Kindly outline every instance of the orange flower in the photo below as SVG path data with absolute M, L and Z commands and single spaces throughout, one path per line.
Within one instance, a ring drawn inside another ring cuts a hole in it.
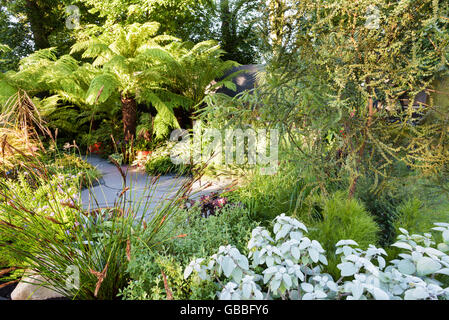
M 161 226 L 165 220 L 166 218 L 166 214 L 162 219 L 159 226 Z

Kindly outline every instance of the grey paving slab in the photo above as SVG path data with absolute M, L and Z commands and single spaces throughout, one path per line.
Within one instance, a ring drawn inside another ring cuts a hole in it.
M 138 217 L 143 216 L 148 217 L 163 204 L 167 203 L 182 187 L 189 179 L 186 177 L 179 177 L 172 175 L 161 176 L 155 181 L 155 177 L 148 175 L 144 172 L 131 167 L 121 166 L 124 173 L 126 173 L 126 185 L 129 189 L 123 193 L 125 185 L 122 176 L 116 166 L 106 160 L 95 155 L 91 155 L 83 158 L 88 162 L 94 166 L 102 173 L 102 177 L 97 185 L 88 189 L 84 189 L 81 193 L 81 199 L 83 208 L 89 210 L 112 206 L 117 201 L 124 201 L 125 209 L 129 208 L 136 213 Z M 233 182 L 229 180 L 210 182 L 212 181 L 203 179 L 193 184 L 189 198 L 196 199 L 202 195 L 215 191 L 222 190 Z M 212 184 L 205 188 L 210 183 Z

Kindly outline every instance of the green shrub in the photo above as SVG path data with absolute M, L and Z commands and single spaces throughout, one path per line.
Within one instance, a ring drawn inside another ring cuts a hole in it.
M 150 175 L 176 174 L 183 175 L 191 174 L 192 173 L 190 165 L 180 164 L 174 164 L 169 156 L 161 156 L 159 157 L 151 158 L 145 165 L 145 171 Z
M 333 274 L 339 271 L 336 269 L 337 259 L 333 253 L 335 252 L 335 245 L 339 240 L 346 239 L 351 239 L 357 242 L 363 249 L 367 248 L 369 244 L 376 244 L 378 241 L 377 235 L 379 228 L 371 215 L 369 214 L 361 203 L 354 199 L 348 199 L 347 195 L 342 192 L 337 192 L 328 198 L 324 198 L 322 204 L 321 217 L 320 221 L 312 222 L 309 217 L 304 219 L 310 225 L 309 234 L 312 239 L 315 239 L 321 243 L 329 258 L 329 269 Z
M 269 222 L 281 213 L 292 214 L 301 209 L 305 198 L 316 189 L 314 189 L 313 177 L 311 177 L 305 172 L 291 164 L 283 163 L 276 174 L 272 175 L 264 175 L 257 172 L 249 177 L 249 181 L 237 189 L 225 194 L 231 202 L 241 202 L 246 206 L 254 219 L 263 223 Z
M 149 246 L 161 241 L 162 237 L 156 237 L 165 218 L 169 219 L 181 202 L 180 198 L 188 185 L 182 186 L 176 194 L 153 210 L 151 218 L 145 225 L 142 221 L 143 216 L 137 220 L 133 213 L 126 209 L 125 197 L 119 197 L 112 207 L 103 209 L 83 210 L 79 198 L 80 185 L 78 175 L 58 174 L 43 175 L 44 164 L 35 159 L 27 164 L 28 170 L 19 174 L 17 179 L 0 179 L 0 189 L 2 196 L 0 200 L 0 247 L 7 258 L 6 264 L 34 270 L 49 282 L 42 282 L 43 287 L 50 284 L 58 292 L 67 297 L 75 299 L 116 299 L 120 289 L 126 286 L 129 276 L 127 272 L 128 262 L 127 258 L 129 245 L 132 238 L 139 238 L 145 227 L 145 240 Z M 79 287 L 67 287 L 66 281 L 70 275 L 67 271 L 75 266 L 79 272 Z M 150 196 L 141 198 L 138 203 L 134 203 L 135 207 L 145 207 L 154 199 Z M 145 186 L 144 193 L 151 195 L 154 185 Z M 36 183 L 31 186 L 26 178 L 30 176 L 34 176 L 32 180 Z M 92 209 L 93 203 L 85 205 Z
M 363 202 L 367 211 L 372 215 L 379 227 L 379 244 L 384 247 L 391 245 L 394 242 L 396 235 L 394 223 L 398 216 L 398 208 L 407 198 L 410 190 L 403 184 L 405 177 L 404 177 L 399 180 L 392 178 L 388 180 L 384 181 L 385 187 L 379 190 L 373 190 L 373 186 L 375 183 L 374 178 L 370 176 L 365 176 L 360 180 L 356 197 Z
M 166 227 L 174 235 L 183 234 L 187 234 L 187 236 L 171 242 L 167 246 L 167 252 L 183 259 L 189 259 L 193 256 L 203 256 L 203 254 L 209 254 L 217 250 L 220 245 L 232 244 L 244 252 L 250 236 L 250 230 L 257 225 L 249 216 L 249 211 L 241 206 L 235 205 L 227 205 L 216 214 L 205 219 L 201 217 L 201 213 L 199 209 L 195 207 L 187 211 L 183 211 L 178 215 L 173 217 L 173 220 L 168 222 L 172 225 Z
M 36 211 L 41 215 L 53 216 L 56 211 L 63 221 L 73 224 L 73 220 L 68 218 L 73 216 L 74 212 L 73 208 L 62 204 L 76 203 L 79 196 L 80 187 L 87 187 L 95 179 L 99 178 L 100 174 L 94 167 L 77 156 L 66 153 L 59 153 L 55 150 L 39 154 L 36 158 L 39 163 L 39 169 L 46 173 L 40 176 L 34 173 L 38 170 L 32 171 L 24 167 L 16 166 L 15 170 L 0 179 L 0 189 L 6 196 L 12 198 L 15 202 L 19 199 L 25 210 Z M 0 242 L 5 245 L 0 246 L 0 269 L 10 267 L 15 267 L 23 265 L 23 261 L 16 257 L 9 247 L 12 244 L 17 246 L 18 237 L 13 234 L 5 233 L 0 233 Z M 22 224 L 20 220 L 13 216 L 5 216 L 7 210 L 0 214 L 0 219 L 5 219 L 10 222 Z M 20 277 L 20 271 L 12 273 L 10 279 Z M 49 230 L 54 230 L 54 224 L 49 224 Z M 0 202 L 5 202 L 5 199 L 1 199 Z
M 176 164 L 172 162 L 171 155 L 172 151 L 180 152 L 188 151 L 186 150 L 181 150 L 173 149 L 177 146 L 175 141 L 166 141 L 155 148 L 152 152 L 150 159 L 146 162 L 145 166 L 145 170 L 149 175 L 169 174 L 188 175 L 192 174 L 193 166 L 186 164 Z
M 57 153 L 53 155 L 45 155 L 41 160 L 46 166 L 50 173 L 57 175 L 58 174 L 63 174 L 76 175 L 80 177 L 80 182 L 82 189 L 96 183 L 101 176 L 101 172 L 89 163 L 82 159 L 81 156 L 69 153 Z
M 111 117 L 109 120 L 109 115 L 101 114 L 101 116 L 97 116 L 101 119 L 101 121 L 97 129 L 95 130 L 90 129 L 79 132 L 77 140 L 80 144 L 81 150 L 87 150 L 89 146 L 93 145 L 97 143 L 101 143 L 100 152 L 105 155 L 111 154 L 116 151 L 119 146 L 114 144 L 115 142 L 119 142 L 123 141 L 123 130 L 122 123 L 118 120 L 116 115 Z M 113 136 L 114 140 L 110 137 Z
M 56 291 L 67 297 L 79 299 L 114 299 L 118 289 L 126 284 L 126 242 L 129 237 L 131 227 L 134 222 L 133 217 L 121 217 L 117 208 L 101 212 L 89 214 L 80 208 L 79 193 L 80 189 L 79 176 L 61 174 L 53 176 L 48 180 L 42 177 L 33 177 L 34 185 L 29 185 L 26 177 L 32 176 L 33 172 L 19 173 L 17 180 L 0 180 L 0 189 L 7 198 L 0 202 L 0 241 L 1 255 L 7 258 L 8 267 L 20 267 L 22 271 L 13 275 L 20 278 L 24 270 L 30 269 L 35 270 L 46 279 L 50 280 Z M 78 267 L 80 288 L 67 288 L 66 281 L 70 275 L 68 271 L 73 266 Z M 108 275 L 101 284 L 100 290 L 96 293 L 97 277 L 94 273 L 104 271 Z M 46 282 L 42 286 L 49 286 Z
M 411 233 L 421 233 L 428 230 L 432 227 L 432 220 L 431 216 L 426 214 L 423 211 L 423 202 L 416 198 L 412 198 L 400 206 L 398 208 L 398 216 L 394 223 L 396 234 L 399 234 L 399 228 L 403 228 L 407 230 Z
M 194 207 L 189 210 L 182 210 L 167 221 L 163 232 L 158 235 L 162 239 L 172 238 L 171 241 L 164 242 L 162 247 L 149 248 L 145 243 L 145 235 L 142 241 L 137 240 L 133 243 L 131 259 L 128 269 L 132 279 L 129 284 L 121 293 L 124 299 L 166 299 L 167 295 L 164 285 L 161 270 L 166 274 L 167 281 L 175 299 L 213 299 L 217 288 L 214 283 L 201 282 L 194 278 L 186 281 L 183 277 L 183 268 L 193 258 L 211 254 L 224 244 L 234 244 L 243 252 L 247 251 L 246 247 L 252 229 L 258 225 L 249 218 L 247 210 L 240 206 L 227 205 L 217 215 L 202 219 L 199 207 Z
M 157 253 L 147 248 L 140 247 L 139 249 L 132 251 L 132 258 L 127 270 L 133 280 L 129 281 L 128 285 L 120 291 L 119 296 L 126 300 L 168 300 L 169 294 L 165 286 L 164 277 L 167 282 L 167 288 L 174 299 L 187 299 L 192 300 L 211 299 L 215 298 L 215 293 L 218 288 L 213 282 L 201 282 L 196 279 L 184 280 L 184 265 L 174 257 Z
M 449 207 L 447 203 L 440 203 L 436 208 L 429 205 L 429 204 L 418 198 L 418 196 L 414 196 L 414 197 L 406 201 L 397 208 L 398 215 L 393 224 L 396 235 L 400 234 L 400 228 L 408 230 L 411 233 L 419 234 L 428 232 L 435 233 L 431 229 L 436 222 L 445 222 L 449 221 Z M 396 259 L 401 250 L 395 247 L 390 247 L 386 249 L 388 254 L 388 260 Z

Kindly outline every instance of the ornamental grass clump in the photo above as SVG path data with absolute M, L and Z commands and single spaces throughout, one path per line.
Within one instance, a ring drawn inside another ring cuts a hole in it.
M 15 94 L 11 96 L 1 108 L 2 113 L 0 116 L 0 164 L 2 171 L 7 172 L 23 160 L 23 156 L 36 156 L 38 151 L 43 151 L 43 146 L 41 140 L 42 136 L 48 137 L 53 140 L 52 135 L 45 122 L 41 117 L 40 113 L 27 93 L 22 90 L 18 90 Z
M 115 300 L 120 289 L 126 285 L 129 278 L 127 270 L 132 244 L 135 239 L 144 233 L 144 240 L 149 247 L 154 246 L 161 242 L 154 236 L 164 228 L 165 223 L 176 210 L 181 200 L 190 189 L 192 181 L 187 181 L 167 199 L 161 200 L 150 210 L 150 204 L 154 201 L 153 194 L 158 178 L 149 180 L 141 197 L 133 195 L 133 182 L 127 183 L 127 173 L 117 164 L 123 179 L 123 189 L 114 203 L 107 207 L 98 207 L 99 203 L 91 189 L 87 189 L 91 196 L 88 203 L 81 203 L 79 184 L 65 184 L 71 177 L 48 175 L 44 165 L 39 159 L 28 157 L 22 175 L 33 176 L 34 186 L 26 186 L 25 182 L 16 183 L 6 180 L 0 181 L 0 244 L 4 251 L 16 261 L 21 269 L 35 272 L 43 277 L 42 286 L 50 288 L 68 298 L 81 300 L 90 299 Z M 46 190 L 45 196 L 40 197 L 39 204 L 30 199 L 35 190 Z

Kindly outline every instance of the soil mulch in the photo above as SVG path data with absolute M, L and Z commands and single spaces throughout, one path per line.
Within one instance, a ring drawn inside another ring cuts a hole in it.
M 11 294 L 16 287 L 18 283 L 17 282 L 9 283 L 11 282 L 1 283 L 0 281 L 0 300 L 11 300 Z

